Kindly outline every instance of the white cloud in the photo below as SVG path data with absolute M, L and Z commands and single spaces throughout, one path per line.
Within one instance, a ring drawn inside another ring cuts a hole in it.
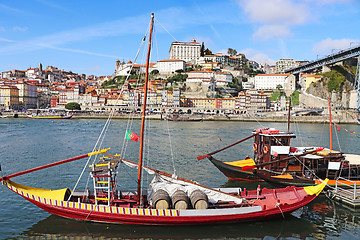
M 213 52 L 213 54 L 220 54 L 227 55 L 228 53 L 227 54 L 228 49 L 221 49 L 219 50 L 215 51 L 217 52 Z
M 253 0 L 249 1 L 245 0 L 238 0 L 238 4 L 240 7 L 249 18 L 250 22 L 256 24 L 260 24 L 255 31 L 252 38 L 263 40 L 266 40 L 274 38 L 286 38 L 292 36 L 291 27 L 299 25 L 305 24 L 312 19 L 310 8 L 306 4 L 291 0 Z
M 213 31 L 214 35 L 218 38 L 222 37 L 221 36 L 218 32 L 216 28 L 215 28 L 213 24 L 210 24 L 209 26 L 212 31 Z
M 6 13 L 10 13 L 17 16 L 18 15 L 20 14 L 25 15 L 33 15 L 28 12 L 24 11 L 23 10 L 11 7 L 8 6 L 4 4 L 0 4 L 0 12 Z
M 34 51 L 38 50 L 42 48 L 48 48 L 52 47 L 55 48 L 62 45 L 73 42 L 77 42 L 87 40 L 91 38 L 99 37 L 114 36 L 126 34 L 140 33 L 141 32 L 145 33 L 147 20 L 145 20 L 146 15 L 142 15 L 135 17 L 131 17 L 111 22 L 107 22 L 82 28 L 74 29 L 67 31 L 52 34 L 43 36 L 33 39 L 15 43 L 4 47 L 0 47 L 0 53 L 10 53 L 28 51 Z
M 265 41 L 274 38 L 286 38 L 292 36 L 292 34 L 287 26 L 281 25 L 265 25 L 261 27 L 256 31 L 255 31 L 252 37 L 256 40 Z
M 13 31 L 22 32 L 26 32 L 28 30 L 27 27 L 23 27 L 15 26 L 14 28 L 13 26 Z
M 85 41 L 94 38 L 102 38 L 112 36 L 117 36 L 133 34 L 145 34 L 147 23 L 149 23 L 150 17 L 149 13 L 112 21 L 101 23 L 82 28 L 73 29 L 66 31 L 56 33 L 42 36 L 32 39 L 22 41 L 6 46 L 0 47 L 0 53 L 4 54 L 8 53 L 12 54 L 27 51 L 35 51 L 44 48 L 48 48 L 52 47 L 61 50 L 64 45 L 69 43 Z M 188 10 L 190 9 L 172 7 L 165 9 L 159 11 L 156 15 L 161 16 L 161 23 L 165 23 L 166 30 L 172 31 L 193 25 L 202 25 L 214 23 L 220 23 L 231 22 L 231 20 L 227 18 L 220 18 L 213 14 L 202 15 L 195 9 Z M 206 41 L 211 42 L 209 38 L 204 38 L 204 42 Z M 161 28 L 156 30 L 162 30 Z
M 338 4 L 347 3 L 354 1 L 355 0 L 307 0 L 305 1 L 312 3 L 310 4 L 324 5 L 331 4 L 335 4 L 340 3 Z
M 53 3 L 49 1 L 41 0 L 35 0 L 38 2 L 45 5 L 50 7 L 53 8 L 61 10 L 68 12 L 69 12 L 68 9 L 65 8 L 60 5 Z
M 6 42 L 13 42 L 15 41 L 4 38 L 1 38 L 0 36 L 0 43 L 1 41 Z
M 104 54 L 93 52 L 87 51 L 76 49 L 65 48 L 50 46 L 52 45 L 41 44 L 43 45 L 38 45 L 45 48 L 57 50 L 61 51 L 70 52 L 79 53 L 83 54 L 96 56 L 110 58 L 119 58 L 119 56 L 116 56 Z
M 327 55 L 332 53 L 338 51 L 359 45 L 360 45 L 360 39 L 334 39 L 328 38 L 316 44 L 313 47 L 313 52 L 316 54 Z
M 258 22 L 264 24 L 278 24 L 293 25 L 302 24 L 306 22 L 308 18 L 310 13 L 309 9 L 306 4 L 297 3 L 292 0 L 253 0 L 249 1 L 241 0 L 239 3 L 252 22 Z
M 247 59 L 255 61 L 258 63 L 263 64 L 261 65 L 267 64 L 274 65 L 276 61 L 272 59 L 267 55 L 266 54 L 255 49 L 250 48 L 246 48 L 248 49 L 245 49 L 238 52 L 244 53 L 247 58 Z

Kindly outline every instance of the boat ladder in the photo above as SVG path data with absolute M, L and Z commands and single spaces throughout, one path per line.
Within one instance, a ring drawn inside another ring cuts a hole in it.
M 90 172 L 93 179 L 94 191 L 95 205 L 104 204 L 110 206 L 114 198 L 114 192 L 116 185 L 116 169 L 120 160 L 112 159 L 107 160 L 102 160 L 95 164 L 90 166 L 91 168 Z

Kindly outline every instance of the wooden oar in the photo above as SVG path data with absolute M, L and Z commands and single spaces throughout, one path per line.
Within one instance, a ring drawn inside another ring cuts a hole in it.
M 253 137 L 259 134 L 257 133 L 254 134 L 241 140 L 230 145 L 223 148 L 207 154 L 206 155 L 198 156 L 197 159 L 200 160 L 201 160 L 212 155 L 227 149 L 236 145 Z
M 313 153 L 318 152 L 324 149 L 325 148 L 320 148 L 306 152 L 302 154 L 297 155 L 293 155 L 289 157 L 273 161 L 265 163 L 255 165 L 251 166 L 246 166 L 242 167 L 242 170 L 246 171 L 249 170 L 264 166 L 279 162 L 284 161 L 286 161 L 294 158 L 297 157 L 305 156 L 305 155 Z
M 48 164 L 30 169 L 22 171 L 15 173 L 2 177 L 0 177 L 0 181 L 7 180 L 11 178 L 26 174 L 32 172 L 47 168 L 62 164 L 80 159 L 91 156 L 96 155 L 102 153 L 104 153 L 110 149 L 111 148 L 106 148 L 108 149 L 104 149 L 90 153 L 85 154 L 71 158 Z

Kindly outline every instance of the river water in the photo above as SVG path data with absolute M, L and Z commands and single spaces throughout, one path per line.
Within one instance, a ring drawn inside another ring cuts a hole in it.
M 360 239 L 359 213 L 330 200 L 324 195 L 320 196 L 312 203 L 300 209 L 283 219 L 211 226 L 163 227 L 102 224 L 80 222 L 53 216 L 31 204 L 5 187 L 0 187 L 0 239 L 18 238 L 31 239 L 199 239 L 314 239 Z M 196 157 L 221 148 L 250 135 L 253 129 L 264 127 L 274 127 L 281 130 L 286 130 L 286 123 L 231 122 L 175 122 L 153 121 L 148 123 L 149 147 L 145 147 L 145 164 L 173 174 L 175 168 L 178 176 L 193 180 L 210 187 L 233 186 L 256 188 L 258 183 L 248 184 L 230 181 L 207 160 L 196 161 Z M 105 120 L 43 120 L 21 119 L 0 119 L 0 160 L 3 176 L 16 172 L 90 152 L 102 130 Z M 73 188 L 85 164 L 87 159 L 77 161 L 20 176 L 12 179 L 18 183 L 29 186 L 45 188 Z M 298 137 L 292 141 L 292 146 L 329 146 L 329 126 L 325 124 L 311 124 L 291 124 L 291 129 Z M 340 131 L 334 131 L 334 149 L 348 153 L 359 154 L 360 125 L 340 125 Z M 113 120 L 106 133 L 102 146 L 111 148 L 110 153 L 115 154 L 121 152 L 124 133 L 128 122 L 124 120 Z M 216 155 L 218 159 L 227 161 L 243 159 L 247 155 L 252 156 L 252 142 L 250 140 Z M 118 184 L 124 189 L 136 189 L 136 171 L 120 166 Z M 137 162 L 138 142 L 128 142 L 127 151 L 121 156 Z M 78 190 L 82 190 L 86 185 L 88 169 L 85 169 L 85 178 L 80 181 Z M 135 121 L 131 127 L 134 132 L 139 133 L 140 121 Z M 272 187 L 270 184 L 260 183 L 266 187 Z M 145 181 L 150 181 L 148 177 L 144 176 Z

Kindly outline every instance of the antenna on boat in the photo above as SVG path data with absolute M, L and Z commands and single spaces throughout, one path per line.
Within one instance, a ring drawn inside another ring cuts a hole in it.
M 150 55 L 153 26 L 154 18 L 154 13 L 152 13 L 151 16 L 150 28 L 149 41 L 146 64 L 145 82 L 144 89 L 144 95 L 142 113 L 141 125 L 140 142 L 139 158 L 138 169 L 138 181 L 137 186 L 138 200 L 138 205 L 142 204 L 141 203 L 141 178 L 142 170 L 143 150 L 143 145 L 145 118 L 146 109 L 147 93 L 148 86 L 149 68 Z
M 331 110 L 331 98 L 329 98 L 329 122 L 330 138 L 330 150 L 332 150 L 332 125 Z

